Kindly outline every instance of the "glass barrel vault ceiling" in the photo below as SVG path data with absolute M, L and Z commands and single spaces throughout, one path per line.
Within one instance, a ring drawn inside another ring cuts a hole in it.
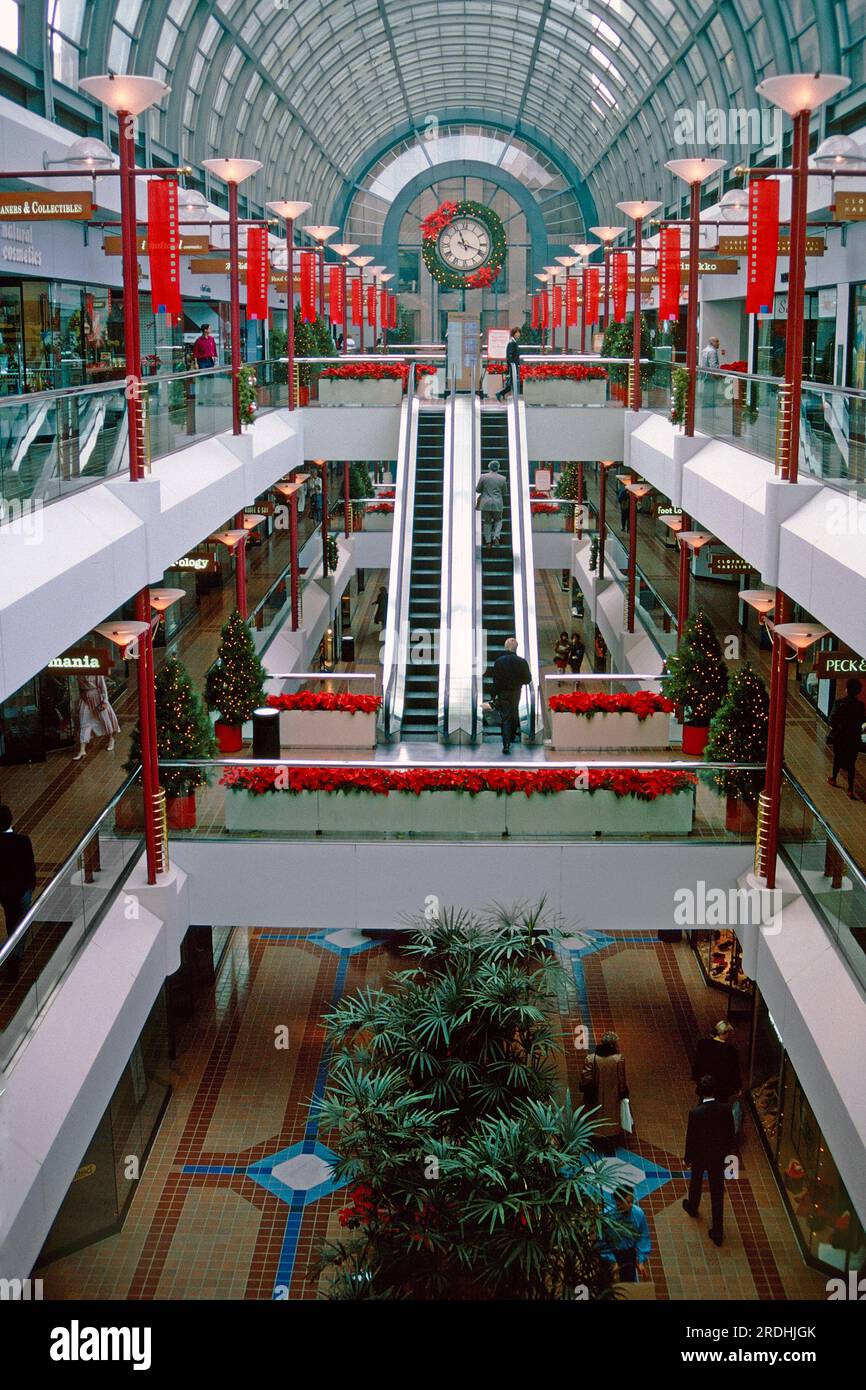
M 149 114 L 149 133 L 157 148 L 197 166 L 213 154 L 240 153 L 265 163 L 253 198 L 310 196 L 321 213 L 345 207 L 387 149 L 414 135 L 420 141 L 430 122 L 483 126 L 491 158 L 503 137 L 507 151 L 548 150 L 554 164 L 585 180 L 602 219 L 619 199 L 639 193 L 670 198 L 673 188 L 661 165 L 675 150 L 676 112 L 703 104 L 726 111 L 755 105 L 754 85 L 769 73 L 818 68 L 848 74 L 854 91 L 862 84 L 864 0 L 509 0 L 18 0 L 18 51 L 38 70 L 43 64 L 46 20 L 58 118 L 62 119 L 62 89 L 88 73 L 129 70 L 161 76 L 173 89 L 162 108 Z M 393 180 L 412 166 L 394 161 L 378 177 Z M 682 153 L 707 153 L 707 147 L 681 146 Z

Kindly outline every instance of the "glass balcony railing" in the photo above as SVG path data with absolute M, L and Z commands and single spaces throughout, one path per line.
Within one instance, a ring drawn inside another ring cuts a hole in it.
M 325 357 L 300 357 L 295 359 L 299 406 L 317 406 L 400 405 L 407 392 L 410 373 L 414 367 L 415 395 L 419 400 L 442 399 L 445 391 L 445 353 L 418 355 L 396 351 Z
M 0 946 L 0 1071 L 6 1067 L 42 1012 L 64 974 L 92 934 L 125 881 L 143 847 L 143 821 L 141 795 L 135 774 L 117 791 L 27 913 L 12 936 Z
M 127 387 L 123 381 L 102 385 L 0 398 L 0 522 L 14 519 L 35 505 L 44 505 L 112 477 L 124 476 L 128 469 Z M 231 369 L 222 367 L 193 373 L 167 374 L 142 378 L 141 387 L 145 461 L 149 464 L 210 436 L 232 429 Z M 288 387 L 284 364 L 277 362 L 244 363 L 256 372 L 257 407 L 261 411 L 288 404 Z

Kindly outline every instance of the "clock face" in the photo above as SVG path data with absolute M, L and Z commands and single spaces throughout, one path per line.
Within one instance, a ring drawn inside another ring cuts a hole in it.
M 489 233 L 486 227 L 480 220 L 466 216 L 455 219 L 441 231 L 438 241 L 438 253 L 444 263 L 454 271 L 467 274 L 478 270 L 490 257 L 492 247 Z

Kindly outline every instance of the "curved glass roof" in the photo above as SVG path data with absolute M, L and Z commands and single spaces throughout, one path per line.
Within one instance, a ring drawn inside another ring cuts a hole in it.
M 386 150 L 416 133 L 422 148 L 390 163 L 387 178 L 405 175 L 423 158 L 423 133 L 431 121 L 465 125 L 471 121 L 526 140 L 584 179 L 602 218 L 625 196 L 671 196 L 674 187 L 660 166 L 672 153 L 694 152 L 695 144 L 675 142 L 681 110 L 755 107 L 754 85 L 771 72 L 821 69 L 845 73 L 861 83 L 864 0 L 19 0 L 19 50 L 39 67 L 47 17 L 54 84 L 73 88 L 81 75 L 123 69 L 161 76 L 173 88 L 162 108 L 149 114 L 149 132 L 157 147 L 196 166 L 213 154 L 237 153 L 263 160 L 256 201 L 270 196 L 310 197 L 319 216 L 344 205 Z M 732 164 L 747 150 L 729 151 Z

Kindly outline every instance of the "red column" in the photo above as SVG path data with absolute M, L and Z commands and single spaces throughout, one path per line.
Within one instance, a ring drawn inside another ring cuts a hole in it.
M 137 688 L 140 740 L 141 771 L 146 853 L 147 879 L 149 884 L 155 884 L 158 870 L 163 867 L 160 849 L 161 836 L 157 832 L 159 778 L 152 641 L 150 627 L 151 618 L 149 589 L 145 588 L 136 595 L 135 606 L 136 620 L 148 623 L 148 628 L 138 641 L 138 661 Z
M 350 532 L 350 516 L 351 512 L 350 499 L 351 465 L 349 461 L 344 461 L 344 474 L 343 478 L 344 488 L 344 536 L 348 539 Z
M 232 398 L 232 429 L 234 435 L 241 435 L 239 392 L 240 346 L 239 252 L 238 239 L 238 184 L 230 182 L 228 186 L 229 192 L 230 279 L 230 324 L 231 346 Z
M 584 464 L 581 459 L 578 463 L 578 503 L 580 510 L 577 516 L 580 518 L 577 529 L 578 538 L 582 538 L 582 508 L 584 497 Z
M 609 324 L 609 281 L 610 249 L 606 244 L 603 249 L 604 259 L 604 278 L 603 301 L 603 309 L 600 315 L 600 320 L 603 320 L 603 326 L 606 330 Z
M 769 702 L 768 737 L 764 792 L 769 799 L 765 856 L 766 886 L 770 889 L 775 887 L 777 853 L 787 704 L 788 674 L 788 647 L 784 640 L 774 635 L 773 642 Z M 775 623 L 791 622 L 793 604 L 788 596 L 776 589 Z
M 635 281 L 633 319 L 633 362 L 632 385 L 630 408 L 634 411 L 640 410 L 642 398 L 640 368 L 641 324 L 641 289 L 640 285 L 642 265 L 642 218 L 635 218 L 635 238 L 634 271 Z M 632 626 L 628 631 L 634 631 Z
M 599 490 L 599 527 L 598 576 L 599 581 L 604 577 L 606 522 L 606 485 L 607 469 L 599 462 L 600 485 Z
M 327 577 L 329 573 L 328 552 L 329 522 L 328 475 L 328 462 L 324 461 L 320 470 L 322 486 L 321 498 L 322 508 L 321 532 L 323 555 L 323 576 Z
M 288 407 L 290 411 L 296 408 L 294 373 L 295 345 L 294 330 L 294 248 L 293 244 L 294 228 L 294 219 L 287 219 L 287 259 L 288 281 L 288 315 L 287 338 L 288 374 Z
M 348 289 L 347 262 L 344 258 L 342 265 L 343 318 L 343 354 L 347 353 L 348 349 Z
M 682 639 L 684 628 L 689 616 L 690 551 L 688 545 L 680 539 L 679 576 L 677 617 L 677 631 L 678 643 Z M 683 513 L 681 519 L 681 530 L 688 530 L 690 525 L 690 518 Z
M 236 597 L 237 607 L 241 617 L 246 621 L 247 615 L 246 552 L 247 548 L 247 539 L 245 535 L 235 548 L 236 574 Z
M 794 136 L 792 166 L 796 170 L 791 179 L 791 209 L 788 299 L 788 317 L 786 328 L 785 378 L 790 386 L 790 427 L 787 434 L 786 458 L 783 462 L 783 475 L 790 483 L 798 480 L 799 429 L 803 363 L 805 269 L 805 247 L 807 211 L 809 136 L 809 111 L 804 111 L 794 117 Z
M 299 591 L 298 554 L 298 497 L 296 491 L 290 497 L 289 525 L 290 547 L 290 581 L 291 603 L 291 631 L 298 631 L 300 616 Z
M 364 291 L 364 280 L 363 269 L 359 269 L 359 278 L 361 289 L 361 305 L 359 331 L 359 351 L 362 355 L 364 351 L 365 306 Z
M 688 378 L 684 432 L 687 437 L 694 437 L 696 387 L 698 354 L 698 283 L 700 220 L 700 183 L 692 183 L 690 187 L 690 215 L 686 363 Z
M 629 493 L 629 541 L 628 564 L 627 615 L 626 629 L 630 633 L 634 633 L 636 572 L 636 544 L 637 540 L 636 525 L 636 507 L 637 499 L 634 494 Z
M 568 293 L 570 277 L 570 269 L 566 266 L 565 285 L 563 293 L 564 307 L 564 350 L 567 355 L 569 346 L 568 297 Z
M 322 244 L 319 249 L 319 311 L 322 321 L 326 322 L 325 303 L 324 274 L 325 260 L 324 245 Z
M 585 269 L 581 273 L 582 277 L 581 290 L 582 288 L 581 319 L 581 327 L 580 348 L 581 354 L 585 354 L 586 318 L 587 273 Z
M 134 170 L 134 119 L 124 111 L 118 114 L 120 178 L 124 338 L 126 362 L 126 389 L 129 444 L 129 473 L 131 480 L 138 480 L 143 472 L 141 389 L 136 201 L 136 182 Z

